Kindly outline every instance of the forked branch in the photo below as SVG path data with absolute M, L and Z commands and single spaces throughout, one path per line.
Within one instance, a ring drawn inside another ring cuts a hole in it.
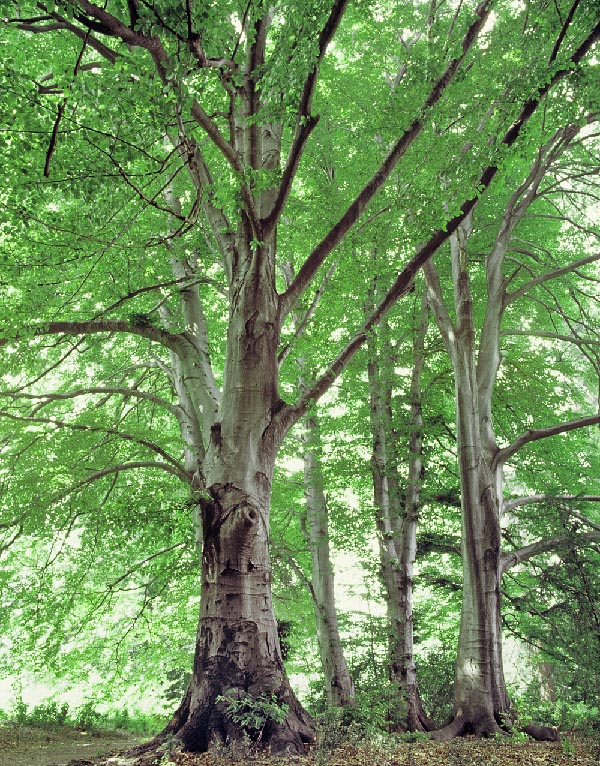
M 277 420 L 286 431 L 327 391 L 366 341 L 370 329 L 377 324 L 396 302 L 411 290 L 416 273 L 451 236 L 472 211 L 483 193 L 491 184 L 499 169 L 497 165 L 491 164 L 484 169 L 477 184 L 478 194 L 462 203 L 458 214 L 441 229 L 437 230 L 406 265 L 383 299 L 347 345 L 308 391 L 293 405 L 288 405 L 280 410 Z M 400 143 L 406 139 L 409 128 L 376 175 L 367 185 L 337 224 L 309 257 L 286 292 L 281 295 L 280 310 L 282 316 L 286 315 L 309 284 L 320 265 L 353 224 L 351 210 L 358 216 L 377 189 L 371 189 L 377 182 L 378 174 L 383 173 L 385 177 L 377 188 L 383 184 L 391 170 L 385 176 L 385 171 Z M 555 85 L 572 71 L 573 65 L 579 64 L 600 38 L 600 19 L 566 64 L 554 74 L 548 83 L 541 86 L 536 94 L 525 101 L 517 118 L 507 131 L 501 143 L 509 149 L 517 140 L 524 126 L 536 111 L 542 99 Z M 485 19 L 478 18 L 471 26 L 463 43 L 463 49 L 474 42 L 467 43 L 467 39 L 472 35 L 476 36 Z M 572 422 L 579 424 L 566 429 L 559 429 L 556 433 L 600 422 L 600 415 Z M 442 78 L 434 89 L 439 99 L 446 85 Z M 482 3 L 478 9 L 486 18 L 489 11 L 488 4 Z M 544 436 L 551 436 L 550 429 L 542 429 Z M 514 454 L 524 444 L 520 444 L 509 454 Z M 508 452 L 501 450 L 499 455 L 509 457 Z M 414 127 L 418 134 L 421 127 Z

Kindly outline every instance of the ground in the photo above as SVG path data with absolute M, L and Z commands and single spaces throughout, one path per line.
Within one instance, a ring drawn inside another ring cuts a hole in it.
M 140 742 L 142 737 L 122 732 L 93 732 L 83 731 L 70 727 L 54 727 L 42 728 L 28 725 L 6 724 L 0 727 L 0 766 L 63 766 L 74 759 L 87 760 L 100 755 L 105 756 L 110 753 L 122 751 Z
M 141 741 L 139 737 L 121 733 L 102 733 L 93 735 L 70 728 L 40 729 L 31 726 L 15 727 L 5 726 L 0 729 L 0 766 L 134 766 L 151 763 L 167 766 L 231 766 L 242 763 L 246 766 L 486 766 L 600 766 L 600 742 L 575 736 L 564 739 L 559 743 L 549 743 L 459 739 L 446 743 L 426 742 L 394 744 L 390 742 L 375 744 L 358 741 L 354 744 L 344 744 L 331 751 L 315 749 L 304 756 L 280 756 L 272 759 L 266 752 L 257 752 L 251 748 L 238 748 L 236 752 L 225 752 L 206 754 L 155 752 L 142 760 L 115 754 Z

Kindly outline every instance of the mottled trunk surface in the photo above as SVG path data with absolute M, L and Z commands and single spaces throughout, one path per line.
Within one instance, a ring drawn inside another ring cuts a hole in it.
M 269 546 L 269 519 L 271 488 L 275 460 L 281 437 L 271 421 L 282 405 L 276 384 L 278 335 L 277 300 L 268 252 L 240 249 L 239 278 L 233 283 L 228 342 L 220 420 L 213 424 L 202 468 L 206 490 L 200 500 L 202 523 L 202 596 L 193 672 L 186 696 L 167 729 L 190 751 L 206 751 L 214 741 L 229 742 L 242 737 L 245 731 L 230 716 L 224 696 L 274 699 L 288 711 L 282 723 L 269 718 L 260 731 L 247 730 L 245 734 L 277 749 L 301 750 L 313 737 L 310 720 L 291 690 L 283 664 L 272 603 Z
M 474 328 L 472 300 L 467 265 L 466 245 L 471 232 L 470 218 L 451 239 L 452 267 L 456 323 L 452 322 L 444 301 L 435 268 L 429 263 L 425 268 L 432 306 L 453 367 L 455 382 L 458 464 L 461 488 L 463 592 L 457 661 L 455 672 L 454 709 L 451 723 L 433 734 L 438 740 L 469 733 L 486 736 L 500 732 L 510 721 L 510 706 L 503 673 L 500 610 L 500 508 L 501 476 L 491 468 L 496 449 L 488 416 L 492 386 L 481 385 L 498 370 L 496 358 L 478 356 Z
M 510 722 L 510 706 L 503 673 L 500 605 L 501 601 L 499 572 L 500 550 L 500 525 L 498 503 L 491 474 L 482 457 L 481 442 L 478 436 L 478 414 L 472 410 L 472 403 L 459 393 L 457 398 L 459 464 L 461 479 L 463 528 L 462 536 L 463 592 L 454 697 L 454 720 L 448 732 L 454 734 L 471 733 L 488 736 L 497 732 Z
M 278 703 L 290 706 L 284 723 L 267 720 L 260 739 L 278 749 L 302 749 L 302 743 L 312 740 L 310 720 L 297 702 L 288 682 L 281 654 L 271 596 L 271 579 L 265 511 L 253 496 L 231 485 L 213 489 L 214 499 L 204 503 L 204 523 L 203 584 L 200 619 L 192 677 L 186 697 L 170 728 L 190 751 L 205 751 L 215 741 L 227 743 L 240 738 L 244 732 L 228 716 L 226 703 L 219 698 L 225 695 L 257 697 L 274 695 Z

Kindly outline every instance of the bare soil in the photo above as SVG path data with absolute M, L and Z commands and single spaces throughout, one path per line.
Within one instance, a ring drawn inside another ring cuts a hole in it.
M 73 760 L 89 761 L 98 756 L 108 756 L 113 753 L 125 750 L 147 738 L 124 732 L 97 732 L 83 731 L 70 727 L 53 727 L 45 728 L 8 723 L 0 727 L 0 766 L 64 766 Z

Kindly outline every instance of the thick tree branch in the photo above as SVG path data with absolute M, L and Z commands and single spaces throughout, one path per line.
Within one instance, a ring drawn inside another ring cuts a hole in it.
M 50 322 L 43 325 L 26 328 L 26 333 L 18 334 L 8 337 L 0 337 L 0 347 L 19 341 L 25 337 L 29 339 L 30 335 L 37 337 L 52 335 L 85 335 L 103 333 L 125 333 L 139 336 L 160 344 L 176 352 L 180 351 L 183 341 L 180 337 L 149 324 L 136 324 L 120 320 L 108 320 L 104 319 L 76 322 Z
M 581 533 L 574 535 L 558 536 L 541 540 L 514 551 L 501 553 L 499 572 L 500 576 L 504 575 L 509 569 L 542 553 L 563 549 L 571 549 L 581 547 L 590 542 L 600 540 L 600 531 L 591 531 L 593 532 Z
M 565 274 L 575 271 L 582 266 L 600 260 L 600 254 L 594 254 L 586 257 L 560 268 L 537 277 L 531 280 L 512 292 L 507 294 L 505 298 L 506 305 L 510 304 L 521 297 L 530 290 L 535 287 L 546 282 L 557 278 Z
M 311 115 L 312 102 L 319 73 L 319 68 L 328 46 L 332 39 L 347 8 L 348 0 L 335 0 L 328 18 L 319 37 L 317 61 L 305 80 L 298 108 L 294 135 L 273 207 L 267 219 L 263 223 L 266 236 L 276 225 L 283 211 L 307 141 L 318 122 L 319 117 Z
M 518 437 L 509 445 L 499 450 L 493 461 L 492 470 L 503 464 L 527 444 L 531 442 L 547 438 L 574 430 L 591 426 L 600 423 L 600 415 L 594 415 L 560 423 L 549 427 L 538 429 L 529 429 Z
M 280 317 L 285 317 L 310 282 L 325 259 L 357 221 L 368 203 L 385 182 L 405 152 L 423 130 L 425 117 L 415 118 L 377 172 L 362 190 L 343 216 L 313 251 L 300 269 L 293 284 L 280 296 Z M 535 95 L 525 101 L 518 116 L 502 139 L 501 144 L 508 148 L 515 143 L 523 127 L 535 112 L 544 96 L 571 71 L 573 66 L 580 63 L 600 37 L 600 20 L 566 64 L 553 75 L 549 82 L 541 86 Z M 477 184 L 478 195 L 464 202 L 458 215 L 448 222 L 445 228 L 436 232 L 410 263 L 417 264 L 417 270 L 444 243 L 472 211 L 481 195 L 490 185 L 499 169 L 497 165 L 488 165 L 482 173 Z M 476 20 L 470 27 L 463 41 L 463 55 L 452 61 L 429 95 L 424 107 L 431 107 L 437 103 L 475 40 L 490 11 L 489 3 L 483 3 L 478 7 Z M 381 313 L 377 320 L 405 293 L 412 282 L 415 273 L 408 275 L 403 271 L 380 307 Z M 410 282 L 406 286 L 407 276 Z
M 157 37 L 149 37 L 125 24 L 119 19 L 108 12 L 103 8 L 87 0 L 77 0 L 77 3 L 88 17 L 99 22 L 101 32 L 118 38 L 128 45 L 143 48 L 149 51 L 154 59 L 162 64 L 164 73 L 164 66 L 168 61 L 167 55 Z M 81 18 L 80 21 L 85 24 L 90 24 L 90 18 Z
M 482 0 L 475 13 L 475 19 L 470 26 L 462 42 L 461 54 L 450 62 L 441 77 L 437 80 L 419 111 L 419 116 L 413 120 L 376 172 L 363 188 L 339 220 L 312 252 L 299 270 L 293 283 L 280 297 L 280 315 L 282 320 L 292 310 L 298 299 L 310 283 L 319 268 L 328 256 L 356 223 L 377 192 L 383 187 L 400 160 L 425 128 L 429 112 L 441 99 L 445 91 L 454 78 L 463 61 L 476 40 L 490 13 L 492 4 L 491 0 Z
M 251 189 L 244 180 L 244 167 L 240 158 L 234 148 L 224 137 L 216 124 L 199 103 L 194 101 L 191 107 L 191 113 L 194 118 L 203 129 L 228 162 L 240 181 L 240 189 L 245 211 L 248 216 L 255 238 L 259 240 L 263 238 L 263 232 L 257 216 L 255 200 Z
M 82 29 L 57 13 L 54 12 L 46 16 L 21 20 L 16 18 L 9 20 L 9 23 L 16 23 L 17 27 L 22 30 L 37 34 L 64 30 L 68 31 L 82 40 L 87 38 L 89 46 L 94 49 L 108 61 L 113 65 L 117 59 L 119 55 L 89 34 L 91 26 L 86 29 Z M 55 20 L 51 23 L 41 23 L 50 21 Z M 44 7 L 41 3 L 39 7 Z

